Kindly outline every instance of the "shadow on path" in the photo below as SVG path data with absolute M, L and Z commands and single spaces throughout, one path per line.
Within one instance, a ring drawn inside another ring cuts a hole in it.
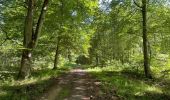
M 100 95 L 100 86 L 101 82 L 99 82 L 90 76 L 85 70 L 79 68 L 71 70 L 67 75 L 57 78 L 58 82 L 53 86 L 48 89 L 38 100 L 103 100 L 105 99 L 100 99 L 95 96 Z M 114 99 L 108 99 L 111 100 L 117 100 L 118 98 L 119 97 L 114 97 Z

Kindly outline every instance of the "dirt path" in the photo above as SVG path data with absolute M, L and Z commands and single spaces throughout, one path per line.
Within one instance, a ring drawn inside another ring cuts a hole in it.
M 106 100 L 106 99 L 105 99 L 98 95 L 100 95 L 100 86 L 101 82 L 99 82 L 94 79 L 85 71 L 77 68 L 72 70 L 67 74 L 56 79 L 56 83 L 48 89 L 46 90 L 49 90 L 45 92 L 38 100 Z M 112 97 L 114 98 L 107 99 L 108 100 L 115 100 L 119 99 L 116 97 Z

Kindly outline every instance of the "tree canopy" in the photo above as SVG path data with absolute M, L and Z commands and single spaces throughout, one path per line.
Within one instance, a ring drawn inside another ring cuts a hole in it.
M 71 64 L 94 66 L 101 68 L 111 66 L 118 68 L 123 68 L 123 70 L 129 69 L 141 74 L 148 79 L 156 79 L 162 73 L 169 75 L 170 66 L 170 0 L 0 0 L 0 70 L 5 71 L 9 71 L 17 73 L 13 78 L 20 79 L 25 79 L 30 78 L 36 69 L 52 69 L 59 70 L 62 66 L 66 66 L 67 63 Z

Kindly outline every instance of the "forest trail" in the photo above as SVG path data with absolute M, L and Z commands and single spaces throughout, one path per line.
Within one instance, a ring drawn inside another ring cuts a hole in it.
M 48 89 L 47 90 L 41 97 L 39 100 L 105 100 L 104 98 L 102 99 L 103 96 L 100 96 L 101 93 L 100 88 L 101 82 L 98 81 L 91 77 L 85 70 L 78 68 L 71 70 L 69 73 L 58 78 L 56 78 L 56 83 Z M 114 97 L 110 97 L 113 99 L 106 99 L 109 100 L 118 100 L 118 97 L 116 96 Z M 106 95 L 105 97 L 107 97 Z

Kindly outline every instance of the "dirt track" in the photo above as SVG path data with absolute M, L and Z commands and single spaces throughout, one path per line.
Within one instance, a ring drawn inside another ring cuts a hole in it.
M 107 100 L 115 100 L 119 99 L 117 97 L 113 97 L 109 98 L 106 96 L 106 98 L 104 99 L 105 96 L 101 96 L 100 91 L 101 93 L 100 88 L 101 82 L 97 81 L 93 78 L 85 71 L 81 69 L 77 68 L 72 70 L 67 74 L 60 77 L 56 79 L 56 82 L 53 86 L 49 87 L 48 91 L 47 91 L 43 94 L 39 100 L 105 100 L 108 98 Z

